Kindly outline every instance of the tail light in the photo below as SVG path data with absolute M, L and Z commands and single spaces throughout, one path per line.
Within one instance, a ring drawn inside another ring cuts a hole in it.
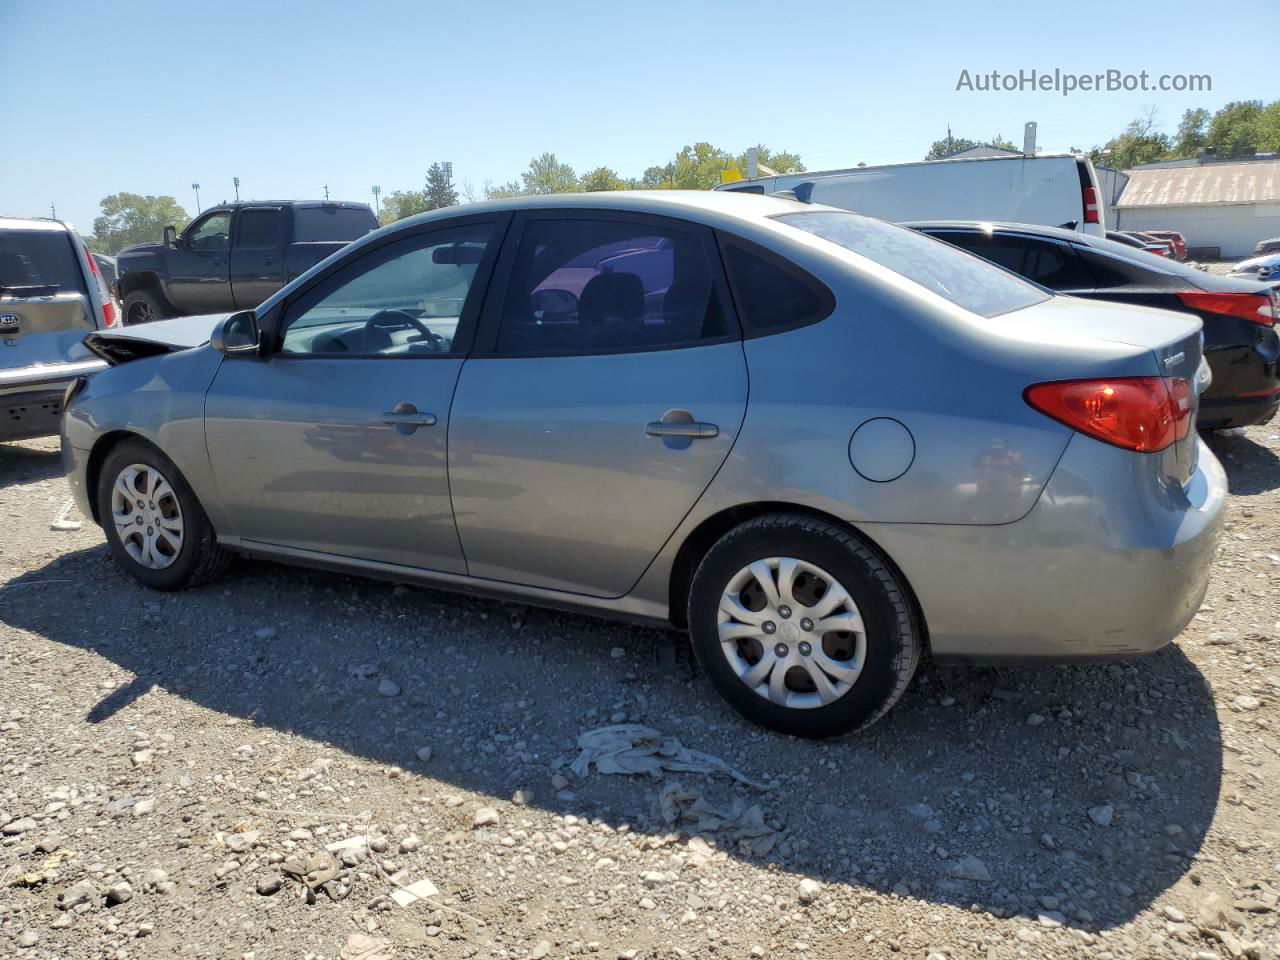
M 1263 326 L 1273 326 L 1277 318 L 1277 309 L 1275 300 L 1272 295 L 1263 294 L 1190 292 L 1181 292 L 1176 295 L 1184 305 L 1197 311 L 1242 318 Z
M 113 298 L 99 266 L 90 251 L 85 246 L 84 253 L 96 282 L 99 292 L 99 304 L 102 314 L 104 328 L 110 328 L 117 325 L 118 319 Z
M 1082 195 L 1085 223 L 1100 223 L 1099 208 L 1096 188 L 1092 186 L 1084 186 L 1082 189 Z
M 1190 429 L 1193 391 L 1190 382 L 1179 378 L 1135 377 L 1104 380 L 1079 380 L 1037 384 L 1027 388 L 1023 397 L 1035 409 L 1075 430 L 1112 445 L 1142 453 L 1156 452 L 1187 436 Z

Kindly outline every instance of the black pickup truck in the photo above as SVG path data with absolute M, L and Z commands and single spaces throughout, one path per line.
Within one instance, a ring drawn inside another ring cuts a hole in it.
M 118 253 L 117 295 L 122 302 L 125 323 L 132 324 L 181 315 L 215 313 L 255 307 L 275 291 L 335 251 L 380 226 L 367 204 L 321 201 L 253 202 L 220 205 L 203 212 L 179 235 L 173 227 L 166 227 L 163 242 L 137 244 Z

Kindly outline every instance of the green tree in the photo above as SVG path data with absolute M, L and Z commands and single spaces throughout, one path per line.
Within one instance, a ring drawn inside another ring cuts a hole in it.
M 425 195 L 428 210 L 438 209 L 459 204 L 458 195 L 440 163 L 433 163 L 427 173 Z
M 524 194 L 552 194 L 578 191 L 578 181 L 572 166 L 558 161 L 554 153 L 546 152 L 532 159 L 527 170 L 521 174 Z
M 683 148 L 669 165 L 669 184 L 663 184 L 675 189 L 707 190 L 718 186 L 722 181 L 722 174 L 731 169 L 736 169 L 736 161 L 729 153 L 706 142 L 698 142 Z
M 95 218 L 93 226 L 94 246 L 98 251 L 113 255 L 126 246 L 139 243 L 162 240 L 164 226 L 172 225 L 181 230 L 190 221 L 186 211 L 172 196 L 147 196 L 121 192 L 104 198 L 101 202 L 102 215 Z
M 1119 169 L 1127 169 L 1136 165 L 1159 162 L 1170 158 L 1173 144 L 1168 135 L 1156 131 L 1156 112 L 1150 109 L 1142 116 L 1131 121 L 1120 135 L 1111 139 L 1102 148 L 1096 147 L 1089 153 L 1094 163 L 1104 163 L 1108 166 Z
M 796 172 L 805 172 L 806 169 L 798 154 L 772 150 L 764 144 L 758 144 L 755 148 L 757 152 L 757 162 L 781 174 Z M 748 172 L 748 166 L 747 159 L 748 151 L 744 150 L 736 159 L 735 163 L 741 175 L 745 177 Z
M 1235 158 L 1249 155 L 1260 147 L 1265 108 L 1261 100 L 1230 102 L 1215 113 L 1209 125 L 1207 136 L 1207 146 L 1211 147 L 1219 158 Z
M 522 184 L 518 181 L 513 180 L 496 186 L 490 181 L 485 182 L 483 190 L 485 199 L 503 199 L 523 195 L 525 192 Z
M 583 174 L 579 181 L 579 189 L 584 192 L 596 192 L 628 189 L 629 183 L 625 181 L 611 168 L 602 166 Z
M 1207 139 L 1207 130 L 1211 115 L 1206 108 L 1187 109 L 1183 113 L 1172 148 L 1173 154 L 1178 158 L 1187 158 L 1195 156 L 1198 150 L 1206 145 Z
M 410 216 L 428 211 L 434 208 L 428 205 L 428 199 L 425 191 L 397 191 L 382 197 L 379 215 L 379 220 L 381 224 L 385 225 Z
M 933 142 L 924 160 L 936 160 L 945 158 L 951 155 L 974 147 L 985 146 L 1007 150 L 1017 150 L 1016 145 L 999 134 L 987 141 L 977 141 L 952 135 L 949 127 L 946 137 Z

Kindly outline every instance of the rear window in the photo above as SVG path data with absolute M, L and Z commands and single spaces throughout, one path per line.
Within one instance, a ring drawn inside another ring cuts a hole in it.
M 19 230 L 0 230 L 0 288 L 37 287 L 84 292 L 84 282 L 70 235 L 64 230 Z
M 294 238 L 296 242 L 349 241 L 363 236 L 378 226 L 372 212 L 366 209 L 331 206 L 294 208 L 295 227 Z
M 877 263 L 932 291 L 964 309 L 985 317 L 991 317 L 1017 310 L 1048 299 L 1046 291 L 976 257 L 914 231 L 882 221 L 850 213 L 816 211 L 811 213 L 788 214 L 776 217 L 778 221 L 820 237 Z

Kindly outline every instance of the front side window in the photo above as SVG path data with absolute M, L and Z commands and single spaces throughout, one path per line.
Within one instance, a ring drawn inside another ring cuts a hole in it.
M 640 350 L 695 344 L 727 337 L 730 330 L 717 290 L 705 242 L 699 234 L 674 227 L 624 221 L 556 219 L 531 221 L 524 230 L 511 272 L 511 279 L 500 323 L 497 350 L 507 354 L 538 354 Z
M 187 239 L 188 246 L 194 250 L 217 250 L 226 249 L 229 245 L 231 215 L 229 211 L 219 211 L 210 214 L 200 221 L 188 232 Z
M 237 232 L 237 246 L 244 248 L 273 248 L 277 245 L 280 229 L 281 211 L 277 208 L 256 208 L 241 211 L 238 221 Z
M 281 353 L 338 356 L 427 356 L 453 353 L 455 337 L 481 262 L 492 239 L 492 224 L 473 224 L 404 240 L 368 253 L 318 285 L 289 308 L 283 324 Z
M 844 212 L 813 212 L 778 216 L 777 221 L 822 238 L 881 265 L 964 309 L 985 317 L 992 317 L 1023 308 L 1047 299 L 1049 294 L 1024 280 L 951 246 L 912 230 L 872 218 Z

